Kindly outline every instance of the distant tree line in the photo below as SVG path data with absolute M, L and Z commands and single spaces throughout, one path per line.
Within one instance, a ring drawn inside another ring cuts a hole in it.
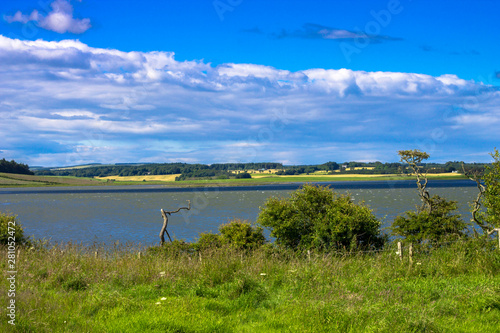
M 250 176 L 242 176 L 240 172 L 233 174 L 231 171 L 241 170 L 239 171 L 254 170 L 280 169 L 284 166 L 280 163 L 238 163 L 216 164 L 209 165 L 201 164 L 171 163 L 165 163 L 161 164 L 145 164 L 141 165 L 119 164 L 109 166 L 92 166 L 83 168 L 53 169 L 40 169 L 36 171 L 36 175 L 65 176 L 89 177 L 126 176 L 155 175 L 182 174 L 177 178 L 180 180 L 195 178 L 205 178 L 210 177 L 226 178 L 235 177 L 242 178 Z
M 247 177 L 251 175 L 240 175 L 249 170 L 265 172 L 272 169 L 277 170 L 276 175 L 288 175 L 311 174 L 318 171 L 329 173 L 337 172 L 348 174 L 352 173 L 361 174 L 385 174 L 412 173 L 405 163 L 357 162 L 353 161 L 340 164 L 332 161 L 326 163 L 315 165 L 286 166 L 280 163 L 223 163 L 207 165 L 203 164 L 171 163 L 153 164 L 131 164 L 99 165 L 80 168 L 56 169 L 40 169 L 34 172 L 39 175 L 90 177 L 123 176 L 158 175 L 180 174 L 176 180 L 182 180 L 200 178 L 217 178 L 222 179 Z M 429 173 L 462 172 L 462 162 L 451 161 L 444 164 L 434 163 L 421 163 L 422 171 Z M 464 165 L 469 169 L 484 169 L 485 164 L 468 163 Z
M 29 166 L 27 164 L 19 163 L 15 162 L 14 160 L 8 161 L 4 158 L 0 161 L 0 172 L 6 173 L 21 174 L 33 175 L 34 173 L 29 170 Z

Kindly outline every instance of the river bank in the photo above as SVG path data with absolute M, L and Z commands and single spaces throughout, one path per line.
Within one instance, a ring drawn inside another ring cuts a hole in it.
M 388 181 L 411 180 L 412 176 L 390 175 L 343 174 L 329 175 L 308 175 L 286 176 L 271 175 L 265 176 L 260 175 L 249 179 L 218 179 L 196 180 L 172 181 L 170 177 L 165 177 L 165 180 L 159 180 L 158 176 L 133 176 L 138 180 L 130 180 L 131 177 L 121 177 L 91 178 L 64 176 L 37 176 L 0 173 L 0 188 L 27 187 L 46 187 L 69 186 L 114 186 L 123 185 L 127 186 L 132 185 L 162 185 L 166 187 L 215 187 L 242 186 L 253 186 L 273 184 L 287 184 L 313 182 L 329 182 Z M 467 178 L 459 174 L 432 174 L 428 175 L 428 179 L 443 180 L 450 180 L 465 179 Z

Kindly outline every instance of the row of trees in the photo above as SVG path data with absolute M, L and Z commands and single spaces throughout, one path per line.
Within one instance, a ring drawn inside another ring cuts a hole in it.
M 210 165 L 200 164 L 174 163 L 163 163 L 161 164 L 154 164 L 132 165 L 123 164 L 108 166 L 93 166 L 81 168 L 61 169 L 43 169 L 35 171 L 37 175 L 64 176 L 89 177 L 124 176 L 153 175 L 158 175 L 181 174 L 179 180 L 187 179 L 195 177 L 232 177 L 231 170 L 249 170 L 270 169 L 283 168 L 282 164 L 278 163 L 242 163 L 214 164 Z
M 34 173 L 30 171 L 29 167 L 27 164 L 19 163 L 15 162 L 14 160 L 8 161 L 4 158 L 0 161 L 0 172 L 7 173 L 20 174 L 24 174 L 33 175 Z
M 172 163 L 135 165 L 125 164 L 91 166 L 82 168 L 60 169 L 41 169 L 36 171 L 36 175 L 91 177 L 122 176 L 155 175 L 180 174 L 179 180 L 188 179 L 195 177 L 230 177 L 229 172 L 234 171 L 263 170 L 278 169 L 277 175 L 290 175 L 309 174 L 318 171 L 350 173 L 379 174 L 411 173 L 411 169 L 408 164 L 404 162 L 390 163 L 372 162 L 368 163 L 356 162 L 346 162 L 341 165 L 335 162 L 329 162 L 317 165 L 288 166 L 284 166 L 280 163 L 230 163 L 206 165 L 201 164 Z M 418 166 L 424 171 L 430 173 L 438 173 L 456 171 L 462 171 L 462 162 L 447 162 L 446 164 L 426 163 L 422 160 Z M 484 164 L 466 164 L 467 169 L 475 168 L 480 170 L 484 170 Z

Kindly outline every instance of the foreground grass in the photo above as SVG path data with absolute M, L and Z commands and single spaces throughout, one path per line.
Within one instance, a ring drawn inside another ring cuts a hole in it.
M 338 332 L 497 332 L 500 324 L 500 251 L 484 244 L 457 243 L 449 247 L 416 254 L 411 265 L 406 257 L 402 262 L 392 248 L 380 253 L 349 255 L 297 255 L 282 251 L 263 249 L 249 253 L 227 250 L 195 252 L 180 252 L 170 247 L 142 250 L 125 247 L 102 249 L 68 245 L 42 249 L 21 250 L 17 264 L 16 326 L 12 329 L 4 315 L 0 323 L 0 331 L 31 332 Z M 6 291 L 1 291 L 0 303 L 4 309 L 8 301 Z M 5 273 L 8 265 L 4 259 L 0 265 Z M 6 250 L 1 248 L 2 258 L 6 258 Z M 3 278 L 2 289 L 7 285 Z

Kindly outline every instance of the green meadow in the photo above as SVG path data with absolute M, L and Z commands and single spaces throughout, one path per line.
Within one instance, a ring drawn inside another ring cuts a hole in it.
M 17 255 L 16 326 L 9 325 L 5 314 L 0 322 L 0 332 L 13 332 L 498 332 L 500 324 L 500 253 L 495 242 L 473 239 L 465 242 L 457 242 L 415 252 L 410 262 L 407 247 L 401 260 L 394 243 L 389 243 L 382 251 L 361 253 L 301 253 L 282 250 L 268 244 L 252 252 L 227 248 L 198 250 L 177 240 L 162 247 L 136 248 L 132 245 L 98 246 L 84 246 L 67 244 L 51 245 L 35 242 L 33 247 L 20 248 Z M 7 282 L 3 278 L 0 299 L 4 313 L 7 302 Z M 6 258 L 0 265 L 3 272 L 8 271 Z M 2 257 L 7 258 L 7 248 L 1 247 Z

